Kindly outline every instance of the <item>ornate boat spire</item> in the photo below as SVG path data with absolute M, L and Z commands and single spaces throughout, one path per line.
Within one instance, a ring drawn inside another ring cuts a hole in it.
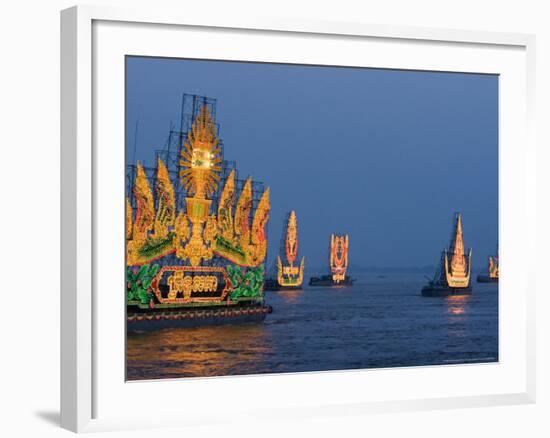
M 218 185 L 221 169 L 220 165 L 222 160 L 221 149 L 217 135 L 215 124 L 210 115 L 207 105 L 203 105 L 191 128 L 188 133 L 187 138 L 181 150 L 180 166 L 183 168 L 180 172 L 181 183 L 189 196 L 193 194 L 195 198 L 204 199 L 213 194 Z
M 294 209 L 290 213 L 287 226 L 287 230 L 285 242 L 285 249 L 287 261 L 292 265 L 296 258 L 298 249 L 297 228 L 297 224 L 296 215 Z
M 245 182 L 244 187 L 237 202 L 234 219 L 234 229 L 235 233 L 239 238 L 241 246 L 247 246 L 250 240 L 250 224 L 249 222 L 250 212 L 252 208 L 252 187 L 251 180 L 249 177 Z
M 174 189 L 166 166 L 162 160 L 158 157 L 157 164 L 156 197 L 157 201 L 157 210 L 154 225 L 154 238 L 165 238 L 168 236 L 169 228 L 174 226 L 176 211 Z
M 158 159 L 154 197 L 144 168 L 138 163 L 133 191 L 135 208 L 128 198 L 126 219 L 127 227 L 127 262 L 129 266 L 142 265 L 172 253 L 179 259 L 196 268 L 217 255 L 238 266 L 256 268 L 264 262 L 267 249 L 267 238 L 265 229 L 269 216 L 270 205 L 269 188 L 265 188 L 256 206 L 254 199 L 253 182 L 249 177 L 238 194 L 234 170 L 226 177 L 217 208 L 217 212 L 210 213 L 214 195 L 220 183 L 221 165 L 223 157 L 215 123 L 206 104 L 199 109 L 180 151 L 179 183 L 186 193 L 184 210 L 177 210 L 175 202 L 175 192 L 168 169 L 162 160 Z
M 445 251 L 444 256 L 444 269 L 446 281 L 449 287 L 458 288 L 465 288 L 469 286 L 471 265 L 471 248 L 468 254 L 465 253 L 461 213 L 457 213 L 455 216 L 455 224 L 454 231 L 449 250 L 449 252 Z M 449 262 L 449 253 L 451 258 L 450 263 Z
M 233 208 L 235 193 L 235 173 L 233 169 L 227 178 L 218 206 L 218 227 L 220 235 L 228 242 L 232 242 L 234 237 L 233 216 Z
M 454 238 L 450 249 L 451 257 L 451 270 L 455 275 L 459 275 L 463 276 L 466 275 L 466 261 L 465 257 L 463 236 L 461 215 L 457 213 Z
M 331 235 L 330 258 L 330 268 L 332 273 L 333 281 L 337 283 L 345 280 L 348 264 L 349 235 L 344 235 L 340 236 L 336 235 Z
M 136 212 L 133 227 L 133 231 L 132 235 L 134 241 L 142 242 L 146 240 L 148 233 L 152 228 L 155 213 L 153 197 L 148 180 L 142 165 L 138 161 L 136 175 L 133 192 L 136 204 Z
M 305 260 L 303 256 L 299 267 L 293 266 L 298 254 L 298 231 L 296 214 L 293 209 L 289 214 L 287 222 L 284 244 L 287 265 L 283 263 L 279 254 L 277 261 L 277 279 L 279 286 L 298 288 L 302 285 L 303 279 L 304 264 Z

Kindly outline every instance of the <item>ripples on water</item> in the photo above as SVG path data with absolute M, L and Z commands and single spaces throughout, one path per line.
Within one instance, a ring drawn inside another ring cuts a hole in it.
M 420 290 L 425 281 L 423 274 L 400 274 L 374 275 L 360 275 L 352 288 L 307 288 L 302 291 L 266 292 L 267 302 L 273 306 L 274 312 L 262 323 L 162 330 L 148 333 L 129 333 L 127 340 L 127 376 L 129 380 L 290 372 L 463 363 L 490 362 L 498 361 L 498 284 L 473 284 L 473 295 L 461 297 L 429 298 L 420 296 Z

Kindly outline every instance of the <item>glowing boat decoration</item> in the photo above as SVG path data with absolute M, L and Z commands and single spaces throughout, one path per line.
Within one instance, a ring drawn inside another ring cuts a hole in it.
M 422 295 L 430 296 L 464 295 L 471 294 L 470 276 L 471 278 L 471 260 L 472 250 L 465 251 L 463 235 L 462 220 L 460 213 L 455 214 L 454 228 L 450 245 L 449 250 L 445 249 L 442 254 L 441 261 L 439 266 L 434 276 L 422 290 Z
M 330 275 L 324 275 L 320 277 L 312 277 L 309 282 L 309 286 L 351 286 L 353 283 L 353 279 L 347 275 L 347 273 L 349 262 L 349 236 L 347 235 L 338 236 L 333 234 L 331 236 L 329 253 L 330 251 L 329 265 L 331 273 Z
M 498 255 L 490 256 L 488 258 L 488 270 L 487 274 L 479 274 L 477 278 L 477 283 L 484 283 L 499 282 L 499 259 Z
M 280 254 L 277 258 L 277 279 L 266 279 L 265 290 L 291 290 L 302 289 L 305 260 L 303 256 L 299 264 L 295 264 L 298 254 L 298 230 L 297 219 L 295 211 L 290 211 L 286 225 L 286 231 L 283 244 L 284 250 L 283 261 Z
M 262 320 L 272 309 L 264 304 L 263 290 L 264 274 L 263 264 L 268 246 L 265 231 L 270 209 L 269 189 L 265 190 L 253 208 L 252 181 L 248 178 L 238 194 L 234 170 L 227 176 L 219 199 L 213 198 L 221 182 L 223 158 L 215 124 L 207 105 L 203 104 L 194 118 L 181 149 L 177 177 L 178 190 L 185 192 L 184 208 L 176 209 L 175 188 L 165 162 L 158 157 L 154 190 L 143 166 L 138 162 L 132 191 L 133 203 L 126 197 L 126 239 L 128 327 L 137 329 L 195 325 L 200 322 L 216 323 L 249 320 Z M 216 212 L 211 211 L 214 200 L 218 204 Z

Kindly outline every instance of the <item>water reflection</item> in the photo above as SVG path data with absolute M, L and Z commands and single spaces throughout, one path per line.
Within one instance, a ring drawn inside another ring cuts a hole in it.
M 467 307 L 470 300 L 470 296 L 466 295 L 461 296 L 451 296 L 446 298 L 447 309 L 447 313 L 454 316 L 462 316 L 460 315 L 466 316 Z
M 127 340 L 127 360 L 134 365 L 128 368 L 127 379 L 132 380 L 162 376 L 163 378 L 232 375 L 253 373 L 262 362 L 266 356 L 272 352 L 272 348 L 267 341 L 265 326 L 261 324 L 244 324 L 233 326 L 219 326 L 173 329 L 142 333 L 129 333 Z
M 277 295 L 281 297 L 281 298 L 285 303 L 292 304 L 296 304 L 303 300 L 302 299 L 304 292 L 303 290 L 286 290 L 288 291 L 283 291 L 277 292 Z
M 490 362 L 498 360 L 498 284 L 476 284 L 474 295 L 427 299 L 421 296 L 420 290 L 425 281 L 422 274 L 392 274 L 385 278 L 363 275 L 353 287 L 340 289 L 322 288 L 267 293 L 266 300 L 275 309 L 263 323 L 176 329 L 147 333 L 129 333 L 127 338 L 128 352 L 127 373 L 130 380 L 145 379 L 315 371 L 404 366 Z

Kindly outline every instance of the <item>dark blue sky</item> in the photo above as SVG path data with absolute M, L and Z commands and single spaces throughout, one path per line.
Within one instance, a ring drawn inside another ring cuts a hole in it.
M 272 262 L 278 248 L 284 219 L 290 209 L 296 209 L 299 225 L 300 250 L 311 268 L 326 265 L 328 240 L 331 233 L 348 233 L 350 237 L 350 261 L 351 265 L 390 267 L 415 267 L 435 264 L 450 238 L 452 212 L 462 211 L 466 245 L 474 248 L 473 266 L 484 266 L 488 254 L 494 253 L 498 236 L 498 76 L 487 75 L 348 68 L 144 58 L 131 57 L 127 61 L 127 160 L 133 160 L 135 122 L 139 120 L 136 159 L 154 164 L 154 150 L 163 148 L 168 136 L 170 120 L 175 124 L 179 119 L 182 92 L 217 98 L 217 120 L 225 147 L 225 159 L 236 161 L 241 176 L 249 175 L 271 187 L 272 207 L 269 226 L 270 249 L 269 257 Z

